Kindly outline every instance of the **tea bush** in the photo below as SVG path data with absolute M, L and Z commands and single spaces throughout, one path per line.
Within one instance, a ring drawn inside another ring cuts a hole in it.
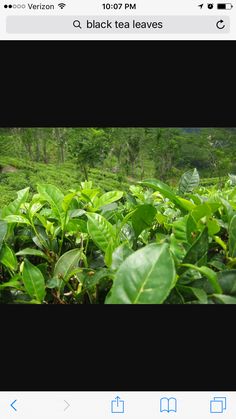
M 66 192 L 56 186 L 48 183 L 38 183 L 36 193 L 30 193 L 30 187 L 19 190 L 17 198 L 0 209 L 0 303 L 32 304 L 236 304 L 236 187 L 227 181 L 223 190 L 201 186 L 198 173 L 195 169 L 184 173 L 175 189 L 156 179 L 147 179 L 129 187 L 128 191 L 116 189 L 105 192 L 91 181 L 82 183 L 77 187 Z
M 30 198 L 37 190 L 37 183 L 50 183 L 60 188 L 65 194 L 72 186 L 75 188 L 79 188 L 82 177 L 80 172 L 73 163 L 55 164 L 47 164 L 36 162 L 26 162 L 26 160 L 0 156 L 0 208 L 5 205 L 11 202 L 12 198 L 16 196 L 16 191 L 30 186 Z M 127 183 L 119 181 L 117 174 L 102 170 L 91 168 L 88 172 L 90 178 L 96 186 L 100 187 L 104 192 L 113 189 L 118 189 L 122 186 L 123 189 L 128 190 L 129 186 Z M 2 173 L 1 169 L 9 165 L 13 166 L 17 171 L 13 173 Z

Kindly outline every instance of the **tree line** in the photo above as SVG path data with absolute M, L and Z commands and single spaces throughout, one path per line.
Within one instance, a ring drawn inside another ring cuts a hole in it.
M 223 176 L 229 173 L 236 173 L 236 128 L 204 128 L 200 129 L 174 128 L 103 128 L 99 127 L 79 128 L 0 128 L 0 156 L 9 156 L 47 164 L 52 163 L 62 164 L 72 160 L 84 174 L 85 179 L 88 179 L 88 169 L 92 167 L 108 168 L 114 172 L 135 178 L 143 179 L 149 173 L 162 180 L 177 176 L 185 170 L 196 167 L 203 176 Z

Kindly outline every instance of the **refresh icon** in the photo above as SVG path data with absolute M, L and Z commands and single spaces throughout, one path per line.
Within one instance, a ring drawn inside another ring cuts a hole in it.
M 217 20 L 216 26 L 219 30 L 220 28 L 220 30 L 225 28 L 225 25 L 223 20 L 222 19 L 218 21 Z

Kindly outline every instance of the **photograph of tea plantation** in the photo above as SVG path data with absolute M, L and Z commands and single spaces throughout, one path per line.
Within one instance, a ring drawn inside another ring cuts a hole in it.
M 0 304 L 7 304 L 163 304 L 167 305 L 194 304 L 236 304 L 236 128 L 88 128 L 0 128 Z

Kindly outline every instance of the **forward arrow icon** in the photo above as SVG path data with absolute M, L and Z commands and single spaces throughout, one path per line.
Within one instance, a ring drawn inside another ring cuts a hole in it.
M 64 411 L 66 411 L 70 406 L 70 405 L 65 399 L 64 401 L 66 405 L 66 408 L 65 406 Z

